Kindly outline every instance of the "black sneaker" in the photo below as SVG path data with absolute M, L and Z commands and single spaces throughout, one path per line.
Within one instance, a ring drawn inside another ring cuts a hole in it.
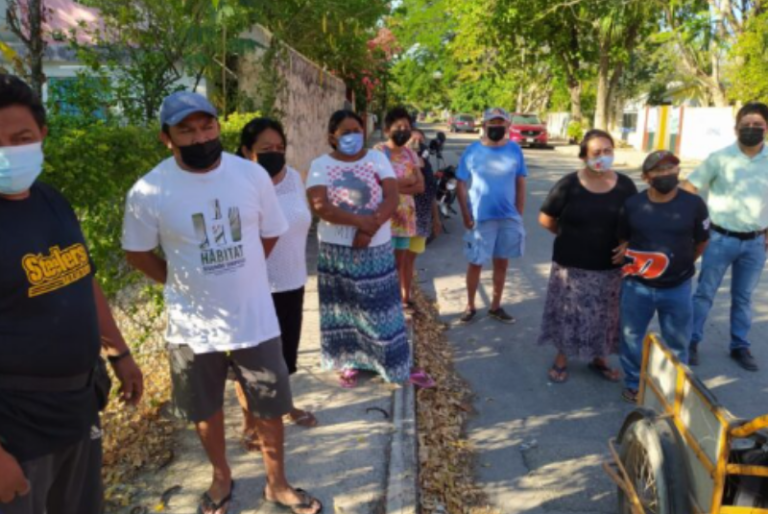
M 731 350 L 730 354 L 731 358 L 735 360 L 743 369 L 754 372 L 760 370 L 756 362 L 749 349 L 745 348 Z
M 688 358 L 688 362 L 689 366 L 699 366 L 699 356 L 698 349 L 697 345 L 692 345 L 689 347 Z
M 470 323 L 475 320 L 477 312 L 475 309 L 473 309 L 467 308 L 464 312 L 459 319 L 460 323 L 466 324 Z
M 513 324 L 517 321 L 514 317 L 508 314 L 504 310 L 502 306 L 497 309 L 493 310 L 492 309 L 488 311 L 488 315 L 496 320 L 506 324 Z

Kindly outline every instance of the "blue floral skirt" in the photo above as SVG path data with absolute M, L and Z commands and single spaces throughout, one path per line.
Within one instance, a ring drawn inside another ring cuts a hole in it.
M 320 311 L 322 363 L 325 368 L 338 370 L 357 369 L 374 371 L 389 382 L 402 383 L 409 379 L 412 365 L 412 358 L 406 331 L 393 250 L 390 243 L 362 249 L 320 242 L 318 264 L 318 287 Z
M 605 357 L 618 351 L 620 329 L 619 306 L 622 281 L 621 269 L 594 271 L 562 266 L 553 262 L 547 292 L 539 341 L 539 345 L 552 345 L 566 356 L 584 360 L 590 360 Z

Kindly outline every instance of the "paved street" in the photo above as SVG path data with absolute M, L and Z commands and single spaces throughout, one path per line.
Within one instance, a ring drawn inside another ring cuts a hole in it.
M 525 258 L 512 263 L 505 294 L 505 306 L 519 321 L 510 328 L 485 317 L 467 328 L 454 325 L 465 304 L 464 271 L 466 266 L 461 250 L 462 225 L 459 216 L 448 222 L 449 233 L 436 240 L 417 264 L 422 288 L 438 298 L 442 317 L 453 326 L 448 335 L 456 350 L 458 371 L 469 381 L 476 394 L 476 414 L 469 427 L 470 438 L 478 452 L 478 476 L 493 503 L 505 514 L 607 514 L 616 512 L 615 488 L 603 474 L 600 465 L 607 453 L 607 440 L 615 435 L 631 406 L 620 400 L 621 385 L 609 383 L 590 373 L 582 363 L 570 363 L 571 379 L 564 385 L 549 383 L 546 373 L 554 356 L 554 349 L 536 347 L 551 259 L 552 236 L 537 225 L 537 213 L 546 193 L 559 178 L 579 166 L 574 145 L 570 158 L 566 152 L 549 150 L 525 150 L 529 171 L 525 224 L 528 235 Z M 768 390 L 768 353 L 764 344 L 768 330 L 768 295 L 765 287 L 759 287 L 753 332 L 754 355 L 767 371 L 755 374 L 739 370 L 727 356 L 729 298 L 726 289 L 720 291 L 701 351 L 702 365 L 696 370 L 727 408 L 738 416 L 755 416 L 766 412 L 765 394 Z M 447 158 L 454 161 L 467 144 L 479 137 L 475 134 L 449 135 Z M 477 309 L 486 311 L 491 292 L 490 272 L 484 272 Z

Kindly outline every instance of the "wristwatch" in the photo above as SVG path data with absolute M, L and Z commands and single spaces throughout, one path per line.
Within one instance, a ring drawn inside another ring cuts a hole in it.
M 113 356 L 107 356 L 108 361 L 112 364 L 115 364 L 126 357 L 131 355 L 131 351 L 130 349 L 126 349 L 125 351 L 117 355 Z

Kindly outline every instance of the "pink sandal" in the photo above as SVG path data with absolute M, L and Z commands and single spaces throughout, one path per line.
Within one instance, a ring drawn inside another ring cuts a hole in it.
M 358 370 L 354 369 L 346 369 L 341 373 L 340 378 L 340 383 L 341 387 L 348 389 L 355 388 L 357 385 L 358 374 Z
M 433 388 L 436 384 L 434 380 L 423 370 L 418 368 L 411 372 L 410 379 L 410 383 L 421 388 L 426 389 Z

